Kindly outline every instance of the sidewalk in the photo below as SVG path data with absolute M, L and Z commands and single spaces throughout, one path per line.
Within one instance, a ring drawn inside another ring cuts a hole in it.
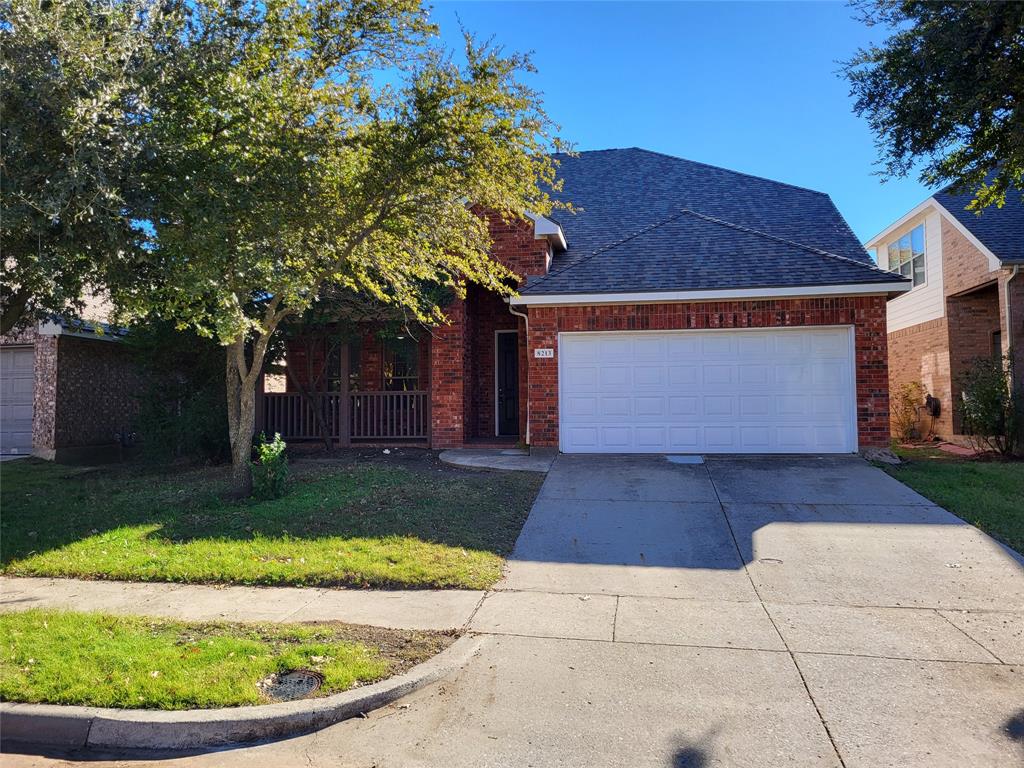
M 365 590 L 280 587 L 224 587 L 162 583 L 142 583 L 65 579 L 0 577 L 0 612 L 42 608 L 55 608 L 157 616 L 194 621 L 286 622 L 335 621 L 398 629 L 443 631 L 464 628 L 485 594 L 481 591 L 459 590 Z

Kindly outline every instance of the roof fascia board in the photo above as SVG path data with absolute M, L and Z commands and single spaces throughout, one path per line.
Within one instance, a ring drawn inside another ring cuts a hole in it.
M 937 209 L 960 233 L 986 257 L 989 263 L 990 270 L 994 271 L 1002 268 L 1003 264 L 1000 259 L 987 248 L 983 243 L 946 208 L 935 199 L 934 203 Z
M 98 332 L 92 328 L 66 328 L 62 323 L 53 321 L 45 321 L 38 324 L 37 333 L 44 336 L 67 336 L 106 342 L 120 342 L 122 334 L 115 332 Z
M 546 239 L 554 243 L 563 251 L 567 249 L 567 243 L 562 229 L 559 224 L 543 216 L 526 211 L 526 216 L 534 222 L 534 235 L 535 239 Z
M 788 298 L 797 298 L 842 295 L 877 295 L 906 292 L 911 286 L 908 280 L 888 283 L 827 285 L 823 286 L 789 286 L 785 287 L 646 292 L 530 295 L 519 295 L 511 297 L 509 301 L 512 306 L 642 304 L 688 301 L 693 302 L 713 300 Z
M 864 249 L 870 249 L 884 244 L 894 232 L 906 226 L 911 221 L 919 217 L 934 208 L 944 210 L 934 198 L 929 198 L 883 230 L 864 244 Z

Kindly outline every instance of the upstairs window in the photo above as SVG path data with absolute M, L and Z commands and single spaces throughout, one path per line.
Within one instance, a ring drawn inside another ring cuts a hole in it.
M 924 283 L 926 279 L 925 262 L 925 239 L 924 224 L 921 224 L 895 241 L 888 244 L 888 265 L 889 269 L 911 279 L 915 287 Z

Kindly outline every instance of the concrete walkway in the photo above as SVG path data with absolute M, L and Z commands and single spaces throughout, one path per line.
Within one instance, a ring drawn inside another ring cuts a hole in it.
M 484 636 L 481 654 L 458 675 L 366 717 L 287 741 L 210 754 L 154 760 L 152 766 L 465 766 L 830 766 L 834 768 L 1008 766 L 1024 762 L 1024 568 L 1019 557 L 858 458 L 711 459 L 703 466 L 671 464 L 662 457 L 561 457 L 555 461 L 515 549 L 505 580 L 484 600 L 469 625 Z M 6 755 L 5 765 L 52 765 L 58 758 Z
M 389 628 L 442 631 L 464 628 L 484 596 L 484 592 L 464 590 L 358 590 L 270 587 L 221 587 L 156 583 L 135 583 L 33 578 L 1 578 L 0 583 L 0 612 L 38 607 L 139 614 L 198 621 L 293 622 L 334 620 Z
M 517 448 L 505 448 L 503 449 L 452 449 L 441 452 L 438 458 L 443 462 L 461 467 L 513 471 L 549 472 L 556 455 L 555 449 L 536 449 L 528 450 Z

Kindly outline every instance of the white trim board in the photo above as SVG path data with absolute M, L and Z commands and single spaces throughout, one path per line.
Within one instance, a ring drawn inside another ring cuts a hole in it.
M 807 298 L 844 295 L 884 295 L 908 291 L 911 286 L 909 282 L 900 281 L 888 283 L 828 285 L 824 286 L 800 286 L 769 288 L 750 288 L 649 292 L 524 295 L 513 296 L 508 300 L 512 306 L 633 304 L 676 302 L 690 302 L 778 298 Z
M 932 209 L 937 211 L 973 245 L 988 259 L 990 270 L 1000 269 L 1003 265 L 1001 261 L 946 208 L 933 197 L 931 197 L 904 215 L 866 242 L 863 247 L 868 250 L 885 245 L 895 231 L 904 227 L 913 219 L 926 213 Z

